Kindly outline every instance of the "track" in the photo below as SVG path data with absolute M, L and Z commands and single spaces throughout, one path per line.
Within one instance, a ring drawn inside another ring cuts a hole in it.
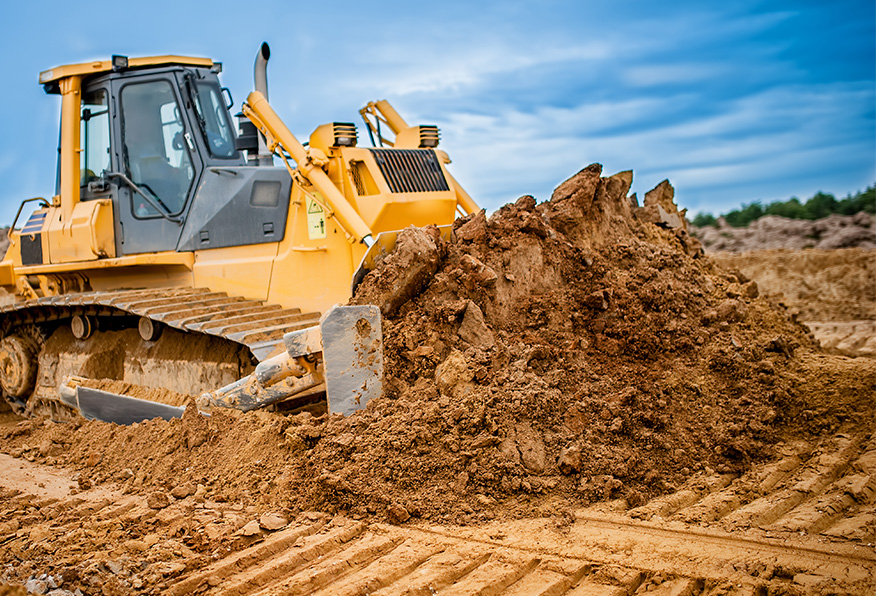
M 235 381 L 250 372 L 252 366 L 277 350 L 285 333 L 317 325 L 320 315 L 198 288 L 168 288 L 68 294 L 0 305 L 0 336 L 14 335 L 26 338 L 37 352 L 38 369 L 32 394 L 7 399 L 18 413 L 32 415 L 43 414 L 60 420 L 71 416 L 57 399 L 57 388 L 67 375 L 124 381 L 138 386 L 160 388 L 186 394 L 197 394 L 213 390 Z M 155 341 L 142 341 L 136 327 L 145 319 L 157 328 L 168 327 Z M 69 323 L 77 320 L 90 329 L 82 339 L 74 339 Z M 28 360 L 31 356 L 26 352 L 19 360 Z
M 282 340 L 284 333 L 318 324 L 320 313 L 301 313 L 300 309 L 285 309 L 278 305 L 233 296 L 203 288 L 166 288 L 82 293 L 46 297 L 4 305 L 0 309 L 3 320 L 1 328 L 4 336 L 13 326 L 29 323 L 68 319 L 76 315 L 98 317 L 110 317 L 128 315 L 143 317 L 182 331 L 201 333 L 223 338 L 248 347 L 257 359 L 261 360 L 268 356 Z
M 276 532 L 258 528 L 258 509 L 210 501 L 184 490 L 168 503 L 155 504 L 142 496 L 93 487 L 78 493 L 70 477 L 15 457 L 0 456 L 0 525 L 4 530 L 4 561 L 42 561 L 43 568 L 75 564 L 83 587 L 112 584 L 136 593 L 251 595 L 307 594 L 328 595 L 454 594 L 571 596 L 643 594 L 690 595 L 808 593 L 872 594 L 876 587 L 876 508 L 874 504 L 876 469 L 876 437 L 869 431 L 829 437 L 814 445 L 787 445 L 784 457 L 741 476 L 715 475 L 698 478 L 674 493 L 628 511 L 620 501 L 575 511 L 572 516 L 499 522 L 479 527 L 412 525 L 396 526 L 310 512 L 301 514 Z

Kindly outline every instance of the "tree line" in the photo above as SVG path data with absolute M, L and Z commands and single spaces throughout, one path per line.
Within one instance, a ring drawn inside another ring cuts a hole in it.
M 834 214 L 853 215 L 861 211 L 871 214 L 876 214 L 876 184 L 863 191 L 839 200 L 834 195 L 818 192 L 803 203 L 796 196 L 786 201 L 776 201 L 764 206 L 758 201 L 744 205 L 740 208 L 721 215 L 731 227 L 743 227 L 766 215 L 775 215 L 795 219 L 815 220 Z M 700 212 L 692 220 L 693 225 L 700 227 L 707 226 L 717 226 L 717 218 L 709 212 Z

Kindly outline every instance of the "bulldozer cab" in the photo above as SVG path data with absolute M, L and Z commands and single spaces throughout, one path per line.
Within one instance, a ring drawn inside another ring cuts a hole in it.
M 176 250 L 183 222 L 205 167 L 211 165 L 239 166 L 245 162 L 235 147 L 231 120 L 215 74 L 208 69 L 185 68 L 180 66 L 109 74 L 86 82 L 83 89 L 81 107 L 81 141 L 80 200 L 109 198 L 117 215 L 115 222 L 116 255 L 125 255 Z

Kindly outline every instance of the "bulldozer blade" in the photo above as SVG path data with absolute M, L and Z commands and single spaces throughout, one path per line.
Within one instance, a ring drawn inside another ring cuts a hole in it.
M 121 395 L 86 387 L 78 386 L 76 390 L 75 403 L 69 397 L 63 401 L 69 405 L 77 408 L 85 418 L 92 419 L 124 425 L 128 425 L 155 418 L 161 418 L 165 420 L 182 417 L 185 408 Z
M 372 305 L 359 306 L 337 306 L 328 311 L 320 322 L 329 412 L 347 415 L 366 407 L 369 400 L 380 396 L 382 392 L 383 366 L 383 352 L 380 308 Z

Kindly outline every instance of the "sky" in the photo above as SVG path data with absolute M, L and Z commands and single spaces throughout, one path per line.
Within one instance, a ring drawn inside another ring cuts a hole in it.
M 135 4 L 94 1 L 86 4 L 51 1 L 10 4 L 0 25 L 0 49 L 4 58 L 3 139 L 0 143 L 0 224 L 10 224 L 21 200 L 54 193 L 60 99 L 45 95 L 37 82 L 39 72 L 60 65 L 108 58 L 114 54 L 141 56 L 175 54 L 209 57 L 224 64 L 222 83 L 232 91 L 236 112 L 252 87 L 252 63 L 262 40 L 272 46 L 268 74 L 271 105 L 302 141 L 320 124 L 333 121 L 358 121 L 361 146 L 368 137 L 357 110 L 371 100 L 388 99 L 410 124 L 438 124 L 452 173 L 480 205 L 490 211 L 527 193 L 546 201 L 558 184 L 592 162 L 602 163 L 605 175 L 631 169 L 639 198 L 667 177 L 676 189 L 676 201 L 691 212 L 723 213 L 749 202 L 808 198 L 820 190 L 842 197 L 876 183 L 876 4 L 873 0 L 795 1 L 676 2 L 543 0 L 531 1 L 352 2 L 345 0 L 324 3 L 265 0 L 254 2 L 159 0 Z

